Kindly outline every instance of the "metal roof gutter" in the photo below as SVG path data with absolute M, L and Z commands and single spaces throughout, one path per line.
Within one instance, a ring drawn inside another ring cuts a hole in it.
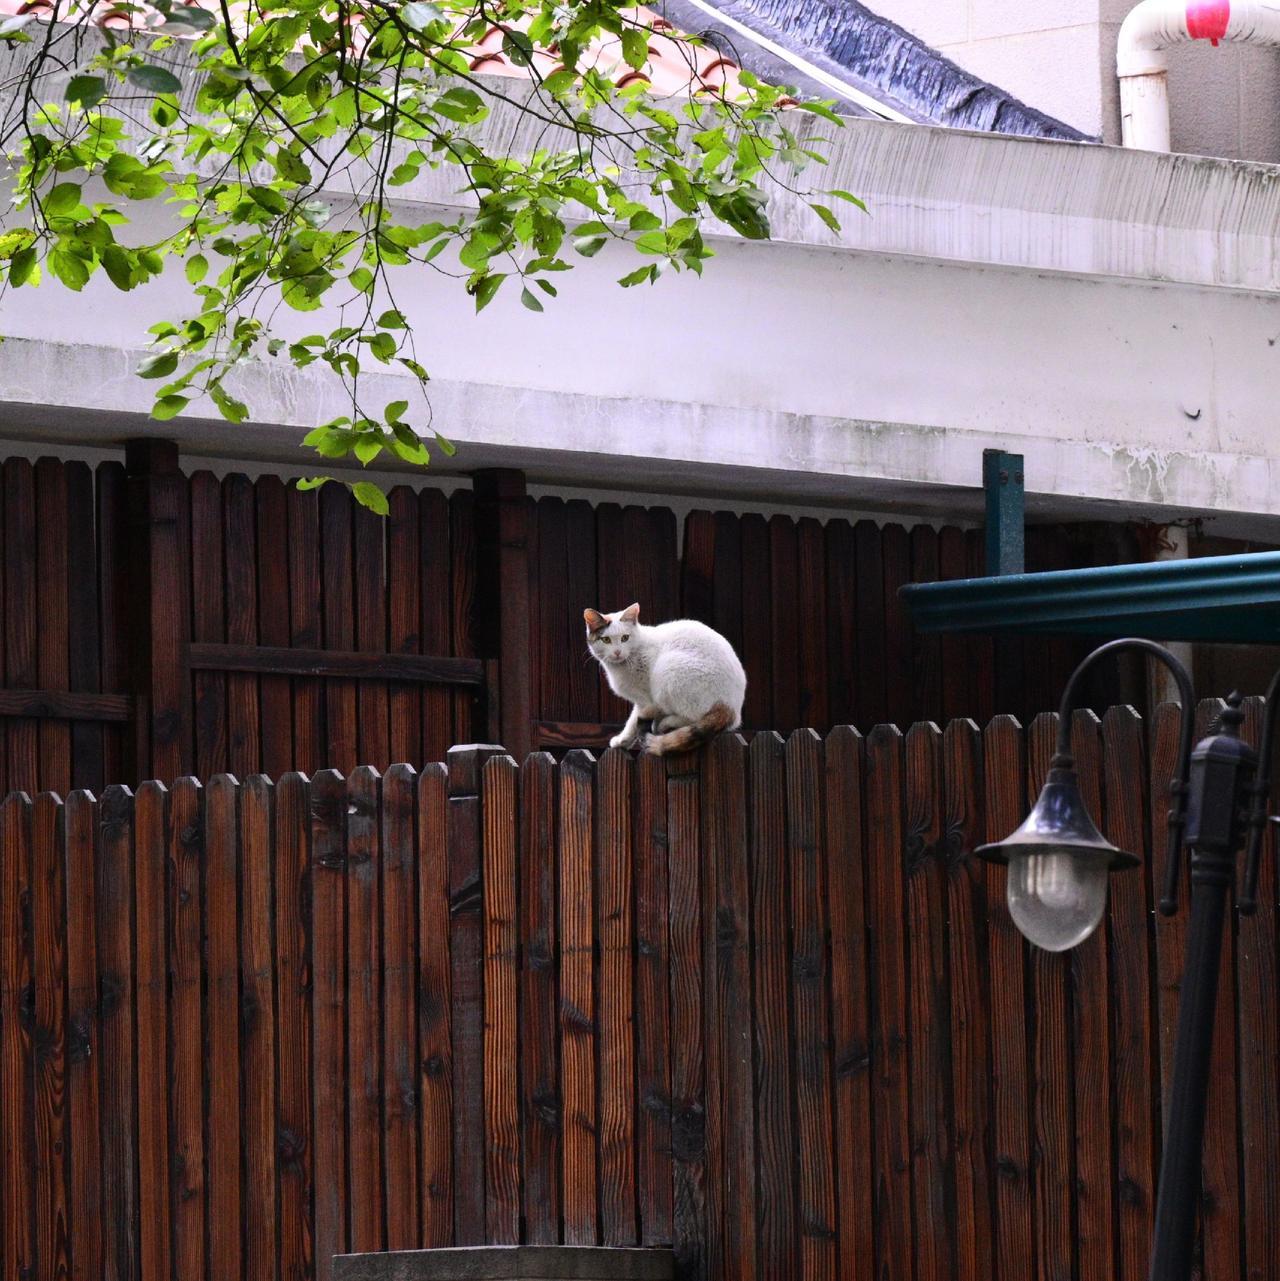
M 1280 644 L 1280 551 L 918 584 L 900 589 L 917 629 L 927 632 L 974 632 L 1073 633 L 1208 642 Z

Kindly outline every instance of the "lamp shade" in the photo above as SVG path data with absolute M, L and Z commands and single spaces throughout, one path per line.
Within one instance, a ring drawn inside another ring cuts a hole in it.
M 1052 769 L 1037 801 L 1024 823 L 1003 841 L 979 847 L 975 854 L 988 861 L 1008 865 L 1007 893 L 1010 912 L 1020 931 L 1032 942 L 1048 951 L 1061 951 L 1079 944 L 1097 927 L 1105 907 L 1107 877 L 1110 871 L 1138 866 L 1141 860 L 1109 843 L 1096 828 L 1085 805 L 1074 769 L 1060 767 Z

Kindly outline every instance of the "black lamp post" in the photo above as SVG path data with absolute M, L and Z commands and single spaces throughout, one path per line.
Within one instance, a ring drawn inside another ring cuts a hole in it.
M 1140 859 L 1109 844 L 1092 823 L 1080 793 L 1070 741 L 1071 719 L 1082 676 L 1095 661 L 1120 649 L 1140 649 L 1159 659 L 1173 672 L 1182 700 L 1180 744 L 1169 821 L 1166 880 L 1159 906 L 1165 916 L 1175 912 L 1182 844 L 1191 849 L 1191 914 L 1175 1044 L 1174 1064 L 1159 1183 L 1150 1281 L 1187 1281 L 1191 1274 L 1194 1229 L 1199 1192 L 1209 1067 L 1225 911 L 1238 852 L 1247 832 L 1248 850 L 1239 907 L 1245 915 L 1254 911 L 1280 675 L 1278 671 L 1268 692 L 1265 725 L 1259 754 L 1240 739 L 1240 697 L 1234 693 L 1227 701 L 1219 732 L 1191 747 L 1194 695 L 1187 669 L 1164 647 L 1141 638 L 1105 643 L 1085 658 L 1069 679 L 1061 701 L 1057 749 L 1044 788 L 1025 824 L 1003 841 L 978 848 L 979 857 L 1008 866 L 1008 904 L 1017 927 L 1033 944 L 1056 952 L 1075 946 L 1089 936 L 1102 919 L 1109 871 L 1139 866 Z

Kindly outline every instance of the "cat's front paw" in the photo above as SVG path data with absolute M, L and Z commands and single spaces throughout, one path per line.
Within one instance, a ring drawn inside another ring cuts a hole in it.
M 609 748 L 627 747 L 631 745 L 632 740 L 626 735 L 620 733 L 610 738 L 609 743 Z

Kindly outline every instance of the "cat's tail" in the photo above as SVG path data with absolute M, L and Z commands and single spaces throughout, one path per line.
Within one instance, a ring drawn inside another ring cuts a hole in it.
M 708 741 L 717 734 L 730 728 L 735 724 L 736 718 L 731 708 L 723 702 L 716 702 L 705 714 L 692 724 L 658 735 L 650 734 L 645 741 L 645 749 L 648 753 L 659 756 L 674 753 L 688 751 Z

